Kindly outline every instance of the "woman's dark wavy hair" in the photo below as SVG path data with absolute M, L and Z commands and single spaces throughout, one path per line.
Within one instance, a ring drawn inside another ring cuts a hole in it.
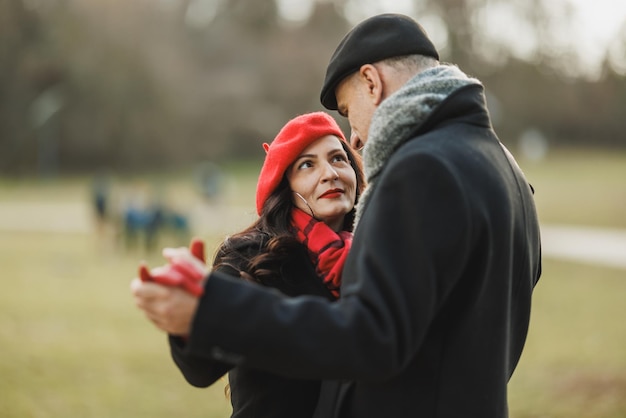
M 264 283 L 277 275 L 276 269 L 270 267 L 279 265 L 286 259 L 291 249 L 300 244 L 296 239 L 291 224 L 291 213 L 294 206 L 292 193 L 287 179 L 284 175 L 281 183 L 271 194 L 263 205 L 259 218 L 251 225 L 242 231 L 229 237 L 221 244 L 216 253 L 213 270 L 226 265 L 240 271 L 239 265 L 244 271 L 242 277 Z M 343 229 L 352 232 L 354 225 L 356 205 L 365 186 L 365 177 L 363 172 L 361 156 L 354 151 L 346 142 L 340 141 L 356 174 L 356 189 L 355 206 L 345 217 Z M 256 245 L 259 251 L 251 256 L 242 253 L 241 249 L 251 248 Z

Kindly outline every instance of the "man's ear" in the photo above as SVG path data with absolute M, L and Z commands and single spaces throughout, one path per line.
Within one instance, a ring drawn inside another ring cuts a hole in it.
M 374 105 L 379 105 L 382 101 L 384 97 L 384 85 L 382 75 L 379 71 L 374 65 L 370 64 L 366 64 L 360 67 L 359 72 L 361 80 L 365 85 L 367 89 L 368 98 L 369 96 L 373 101 Z

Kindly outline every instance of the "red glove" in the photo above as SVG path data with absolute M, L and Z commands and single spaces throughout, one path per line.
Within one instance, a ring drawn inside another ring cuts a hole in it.
M 175 263 L 156 268 L 149 270 L 147 266 L 142 263 L 139 268 L 139 276 L 142 281 L 147 282 L 153 282 L 167 286 L 175 286 L 180 287 L 192 294 L 199 297 L 203 294 L 203 288 L 202 284 L 203 277 L 202 273 L 198 271 L 188 261 L 180 260 Z M 193 255 L 204 263 L 205 262 L 204 249 L 204 242 L 198 239 L 193 239 L 190 245 L 190 251 Z
M 190 251 L 194 257 L 195 257 L 204 263 L 206 263 L 205 256 L 204 246 L 204 242 L 201 239 L 195 238 L 191 240 L 190 247 Z

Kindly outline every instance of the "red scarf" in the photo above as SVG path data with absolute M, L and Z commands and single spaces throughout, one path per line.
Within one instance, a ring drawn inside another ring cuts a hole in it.
M 305 245 L 309 251 L 309 255 L 318 275 L 321 277 L 323 282 L 335 297 L 339 297 L 339 292 L 343 267 L 352 243 L 352 238 L 353 234 L 347 231 L 335 232 L 323 222 L 315 219 L 298 208 L 292 211 L 292 224 L 296 230 L 296 236 L 299 242 Z

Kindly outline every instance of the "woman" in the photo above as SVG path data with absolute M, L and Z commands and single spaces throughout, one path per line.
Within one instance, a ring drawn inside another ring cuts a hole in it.
M 290 296 L 303 295 L 316 295 L 333 300 L 338 297 L 342 266 L 350 246 L 356 201 L 364 186 L 360 157 L 352 151 L 335 120 L 323 111 L 297 116 L 285 125 L 271 144 L 263 144 L 267 154 L 258 180 L 256 196 L 257 221 L 241 232 L 226 239 L 218 249 L 213 268 L 274 288 Z M 226 361 L 222 362 L 208 361 L 185 352 L 184 338 L 170 336 L 170 344 L 173 358 L 188 382 L 195 386 L 207 387 L 229 370 L 229 378 L 233 417 L 291 417 L 311 417 L 319 397 L 320 381 L 291 379 L 243 366 L 234 367 Z

